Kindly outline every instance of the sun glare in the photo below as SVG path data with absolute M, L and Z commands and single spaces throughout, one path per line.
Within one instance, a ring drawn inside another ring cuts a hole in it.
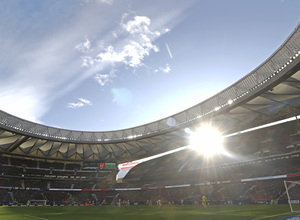
M 224 153 L 223 142 L 223 138 L 219 131 L 210 126 L 202 126 L 202 127 L 195 131 L 195 132 L 191 133 L 190 140 L 190 147 L 196 150 L 200 153 L 207 157 L 213 156 L 213 155 L 221 153 Z

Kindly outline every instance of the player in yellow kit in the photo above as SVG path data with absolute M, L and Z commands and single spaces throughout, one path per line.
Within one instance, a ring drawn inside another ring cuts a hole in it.
M 202 204 L 206 209 L 207 205 L 206 203 L 207 199 L 206 196 L 202 196 Z

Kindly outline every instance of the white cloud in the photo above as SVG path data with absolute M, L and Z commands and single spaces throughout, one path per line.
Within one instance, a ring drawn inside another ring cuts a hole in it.
M 115 52 L 113 46 L 111 45 L 106 48 L 104 53 L 102 53 L 98 54 L 99 59 L 96 61 L 105 61 L 103 62 L 108 61 L 113 63 L 116 62 L 123 62 L 124 60 L 124 54 Z
M 150 30 L 151 21 L 149 17 L 143 16 L 136 16 L 126 22 L 125 19 L 130 16 L 126 14 L 122 16 L 122 20 L 118 29 L 111 32 L 111 36 L 117 42 L 112 42 L 118 46 L 114 46 L 111 44 L 105 46 L 105 42 L 103 40 L 99 42 L 96 49 L 100 50 L 95 57 L 92 53 L 90 56 L 88 55 L 82 57 L 82 66 L 88 67 L 102 63 L 109 63 L 114 66 L 117 63 L 121 63 L 131 67 L 135 68 L 139 67 L 143 65 L 143 60 L 145 57 L 150 55 L 151 51 L 158 52 L 159 48 L 152 42 L 163 34 L 169 31 L 169 29 L 164 28 L 160 30 Z M 91 43 L 86 37 L 86 41 L 78 44 L 75 48 L 84 53 L 88 50 L 92 50 L 91 46 L 90 48 Z M 97 77 L 97 78 L 104 79 L 109 75 L 105 74 Z
M 111 5 L 113 2 L 113 0 L 96 0 L 101 3 L 105 3 Z
M 88 100 L 83 98 L 79 98 L 79 101 L 87 105 L 92 105 L 92 102 Z
M 112 82 L 112 79 L 117 76 L 115 74 L 116 70 L 114 69 L 112 69 L 109 74 L 99 74 L 99 73 L 94 76 L 94 79 L 102 86 L 106 85 L 108 82 Z
M 112 5 L 113 4 L 113 0 L 83 0 L 83 3 L 90 3 L 95 2 L 107 4 Z
M 160 70 L 164 72 L 165 73 L 169 73 L 171 70 L 170 65 L 169 67 L 169 63 L 168 65 L 167 63 L 165 67 L 160 67 Z
M 79 102 L 75 103 L 68 103 L 67 107 L 72 108 L 77 108 L 82 107 L 85 105 L 83 103 Z
M 128 21 L 127 23 L 123 24 L 122 25 L 125 30 L 131 34 L 152 33 L 151 32 L 149 29 L 149 25 L 151 24 L 151 20 L 148 17 L 144 16 L 135 16 L 133 20 Z
M 82 59 L 83 61 L 81 66 L 84 67 L 89 67 L 93 65 L 94 65 L 95 61 L 92 57 L 88 56 L 83 56 Z
M 91 45 L 91 44 L 88 38 L 85 38 L 85 41 L 80 43 L 75 46 L 75 50 L 76 49 L 83 53 L 90 51 Z
M 158 71 L 165 73 L 169 73 L 171 70 L 171 68 L 169 64 L 165 64 L 167 65 L 164 67 L 159 67 L 159 68 L 154 70 L 155 73 L 160 72 Z
M 72 108 L 78 108 L 83 107 L 88 105 L 92 105 L 92 102 L 86 99 L 82 98 L 78 98 L 79 101 L 74 103 L 68 103 L 67 107 Z

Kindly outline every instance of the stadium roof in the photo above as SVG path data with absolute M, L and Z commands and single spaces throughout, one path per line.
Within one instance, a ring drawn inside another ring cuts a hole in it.
M 51 127 L 27 121 L 4 112 L 0 110 L 0 149 L 3 153 L 19 155 L 35 156 L 49 159 L 114 161 L 121 163 L 150 156 L 187 145 L 186 128 L 193 129 L 203 123 L 209 123 L 219 128 L 224 134 L 228 134 L 249 128 L 300 114 L 300 23 L 284 43 L 264 62 L 254 70 L 240 80 L 209 99 L 179 113 L 155 122 L 127 129 L 111 131 L 93 132 L 69 130 Z

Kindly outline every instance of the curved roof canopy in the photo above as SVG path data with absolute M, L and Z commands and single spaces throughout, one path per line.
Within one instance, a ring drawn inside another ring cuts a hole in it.
M 38 124 L 21 119 L 0 110 L 0 150 L 5 153 L 25 155 L 53 159 L 88 160 L 115 161 L 120 163 L 153 155 L 184 146 L 188 144 L 184 128 L 193 129 L 203 123 L 210 123 L 219 128 L 224 134 L 228 134 L 277 120 L 300 114 L 300 23 L 282 45 L 264 62 L 254 70 L 234 84 L 208 99 L 184 111 L 158 121 L 135 127 L 121 130 L 94 132 L 67 130 Z

